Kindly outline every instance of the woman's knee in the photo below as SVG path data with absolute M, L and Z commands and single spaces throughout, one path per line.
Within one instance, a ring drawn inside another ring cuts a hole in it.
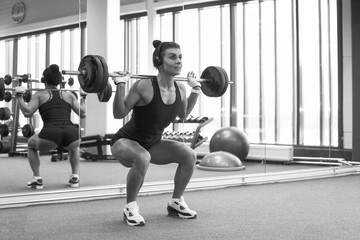
M 143 171 L 146 171 L 149 166 L 151 159 L 151 158 L 150 154 L 146 151 L 139 153 L 136 154 L 138 155 L 134 157 L 133 166 Z
M 67 146 L 63 148 L 70 152 L 73 151 L 79 151 L 80 141 L 81 140 L 78 140 L 74 141 Z
M 38 148 L 37 139 L 33 138 L 30 138 L 28 141 L 28 149 L 33 149 L 37 150 Z
M 113 155 L 120 163 L 126 167 L 136 167 L 140 169 L 146 169 L 149 165 L 151 158 L 151 156 L 149 152 L 144 149 L 134 146 L 123 145 L 123 144 L 117 142 L 111 147 L 111 151 Z
M 192 149 L 186 146 L 184 147 L 186 148 L 181 151 L 180 161 L 187 164 L 194 165 L 195 165 L 197 157 L 197 156 L 196 152 Z

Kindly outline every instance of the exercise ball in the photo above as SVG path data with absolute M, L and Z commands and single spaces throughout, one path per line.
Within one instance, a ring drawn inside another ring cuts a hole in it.
M 249 142 L 247 136 L 244 132 L 239 129 L 235 127 L 225 127 L 216 131 L 212 137 L 210 141 L 209 148 L 210 152 L 223 151 L 231 153 L 238 157 L 241 161 L 245 161 L 246 158 L 249 152 L 249 146 L 250 148 Z
M 222 151 L 217 151 L 208 154 L 201 160 L 197 166 L 200 169 L 205 170 L 226 171 L 242 170 L 246 169 L 245 168 L 240 159 L 234 155 L 234 154 Z

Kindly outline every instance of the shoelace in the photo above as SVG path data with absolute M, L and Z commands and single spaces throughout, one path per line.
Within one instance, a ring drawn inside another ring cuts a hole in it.
M 134 215 L 140 214 L 140 211 L 138 206 L 137 206 L 133 208 L 131 208 L 127 207 L 128 211 L 132 213 Z
M 39 182 L 37 181 L 41 179 L 35 179 L 35 177 L 31 177 L 30 180 L 30 182 Z
M 183 201 L 179 200 L 181 201 L 176 201 L 176 203 L 180 205 L 186 209 L 190 209 L 189 208 L 186 203 L 187 202 Z

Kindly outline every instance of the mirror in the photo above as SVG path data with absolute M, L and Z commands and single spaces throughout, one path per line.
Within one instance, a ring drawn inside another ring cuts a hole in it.
M 27 88 L 44 88 L 44 84 L 39 81 L 45 68 L 51 64 L 57 64 L 62 69 L 76 69 L 83 53 L 81 38 L 84 26 L 83 21 L 78 13 L 86 11 L 86 1 L 66 0 L 61 2 L 40 0 L 36 1 L 18 1 L 4 0 L 0 6 L 2 12 L 10 14 L 1 14 L 0 35 L 0 50 L 1 58 L 0 74 L 2 78 L 7 74 L 12 75 L 12 82 L 6 88 L 16 87 L 19 83 Z M 26 193 L 32 190 L 26 188 L 26 184 L 32 174 L 27 158 L 27 139 L 22 132 L 25 126 L 32 126 L 36 133 L 44 126 L 38 111 L 30 118 L 24 117 L 14 99 L 9 99 L 0 102 L 1 107 L 10 109 L 11 113 L 10 119 L 0 121 L 3 126 L 7 126 L 10 132 L 8 136 L 1 135 L 1 140 L 8 148 L 1 156 L 0 164 L 2 169 L 9 169 L 2 172 L 9 174 L 6 178 L 14 178 L 14 183 L 0 186 L 0 194 Z M 40 171 L 48 179 L 54 178 L 60 188 L 68 181 L 70 165 L 67 160 L 65 167 L 54 166 L 52 155 L 42 155 Z M 76 80 L 74 85 L 69 84 L 68 76 L 63 76 L 64 87 L 68 89 L 76 89 L 79 85 Z M 76 116 L 72 116 L 72 120 L 76 123 L 80 121 Z M 14 17 L 24 16 L 21 20 L 14 21 Z M 26 75 L 29 81 L 24 81 L 23 75 Z
M 305 9 L 317 9 L 318 5 L 309 6 L 300 4 L 299 30 L 292 24 L 295 12 L 289 1 L 249 1 L 220 5 L 218 1 L 198 4 L 198 1 L 183 1 L 181 6 L 170 8 L 168 1 L 154 1 L 148 10 L 146 1 L 121 1 L 121 18 L 115 15 L 111 32 L 103 34 L 102 15 L 96 16 L 91 15 L 97 4 L 107 4 L 102 1 L 69 0 L 63 1 L 25 1 L 27 12 L 23 21 L 17 25 L 2 15 L 0 30 L 0 57 L 0 74 L 12 73 L 31 73 L 32 78 L 39 79 L 46 64 L 57 63 L 63 69 L 77 69 L 83 56 L 94 53 L 106 56 L 109 71 L 126 70 L 136 74 L 156 75 L 151 60 L 153 49 L 150 44 L 154 38 L 169 41 L 174 40 L 180 44 L 183 56 L 183 76 L 192 69 L 199 78 L 207 66 L 220 66 L 226 71 L 230 81 L 234 82 L 221 97 L 213 98 L 202 95 L 186 123 L 175 123 L 165 129 L 166 137 L 180 140 L 191 146 L 193 138 L 200 161 L 209 154 L 210 141 L 219 129 L 235 126 L 248 138 L 249 148 L 246 160 L 242 162 L 246 169 L 237 171 L 223 171 L 196 169 L 193 179 L 234 175 L 255 174 L 334 166 L 335 157 L 350 159 L 351 150 L 346 150 L 336 141 L 343 132 L 339 127 L 337 109 L 343 107 L 339 104 L 337 72 L 337 34 L 335 30 L 325 33 L 313 28 L 316 20 L 326 29 L 330 26 L 337 26 L 334 14 L 330 9 L 336 9 L 336 3 L 324 6 L 321 22 L 317 11 L 310 14 Z M 84 121 L 74 117 L 74 121 L 79 123 L 83 141 L 80 165 L 81 188 L 86 188 L 124 184 L 128 170 L 112 158 L 108 144 L 114 134 L 130 116 L 122 120 L 114 120 L 112 114 L 113 95 L 107 103 L 100 103 L 95 93 L 87 98 L 87 117 Z M 8 179 L 14 179 L 12 184 L 0 185 L 1 194 L 29 193 L 25 186 L 31 173 L 27 159 L 20 157 L 10 157 L 1 154 L 0 165 Z M 51 161 L 52 155 L 41 156 L 42 177 L 46 183 L 46 190 L 67 191 L 65 184 L 68 180 L 70 166 L 68 160 L 60 153 L 58 161 Z M 172 180 L 176 165 L 162 166 L 151 165 L 145 180 L 147 183 Z M 37 115 L 31 120 L 36 129 L 41 128 L 41 118 Z M 56 9 L 45 14 L 36 12 L 43 4 L 48 9 Z M 349 133 L 345 140 L 345 148 L 351 149 L 351 137 Z M 66 88 L 79 89 L 77 77 L 73 76 L 75 84 Z M 20 116 L 19 122 L 22 127 L 28 120 Z M 11 107 L 12 103 L 2 101 L 1 105 Z M 319 161 L 328 156 L 327 164 Z M 210 121 L 195 122 L 205 117 Z M 26 30 L 32 34 L 18 34 Z M 69 76 L 64 74 L 64 80 L 68 82 Z M 318 38 L 321 34 L 323 41 L 319 43 Z M 348 120 L 348 113 L 341 116 Z M 194 140 L 194 130 L 198 138 Z M 137 79 L 131 79 L 131 85 Z M 191 133 L 187 139 L 185 133 Z M 230 25 L 230 20 L 237 23 Z M 33 87 L 40 87 L 36 82 Z

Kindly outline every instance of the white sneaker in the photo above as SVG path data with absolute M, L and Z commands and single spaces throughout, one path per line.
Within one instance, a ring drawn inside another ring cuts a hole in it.
M 127 204 L 124 209 L 123 211 L 124 219 L 128 225 L 133 226 L 141 226 L 145 225 L 145 221 L 143 217 L 140 214 L 139 207 L 136 202 L 132 202 L 128 204 Z
M 70 187 L 74 187 L 75 188 L 79 187 L 79 175 L 75 174 L 71 174 L 69 178 L 69 180 L 68 184 Z
M 197 217 L 197 212 L 194 211 L 190 209 L 189 208 L 184 200 L 183 196 L 182 198 L 181 196 L 180 200 L 170 200 L 167 206 L 167 210 L 169 215 L 173 216 L 177 216 L 181 218 L 191 219 Z
M 27 188 L 38 189 L 43 189 L 43 182 L 41 177 L 36 177 L 38 178 L 33 177 L 32 176 L 30 180 L 27 184 Z

